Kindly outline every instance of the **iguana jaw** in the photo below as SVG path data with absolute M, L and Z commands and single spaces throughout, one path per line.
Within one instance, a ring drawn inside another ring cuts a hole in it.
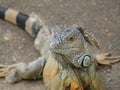
M 72 56 L 64 56 L 67 58 L 68 62 L 72 63 L 75 67 L 80 68 L 84 68 L 88 67 L 91 63 L 92 62 L 91 59 L 92 58 L 91 55 L 86 52 L 83 52 L 83 53 L 71 55 Z
M 65 48 L 56 48 L 52 49 L 54 48 L 49 48 L 50 50 L 51 51 L 55 53 L 62 54 L 64 55 L 65 54 L 61 52 L 65 52 L 67 54 L 65 55 L 70 55 L 70 56 L 74 54 L 72 53 L 70 52 L 73 51 L 77 51 L 73 53 L 76 54 L 74 53 L 78 53 L 80 51 L 78 47 L 69 47 Z

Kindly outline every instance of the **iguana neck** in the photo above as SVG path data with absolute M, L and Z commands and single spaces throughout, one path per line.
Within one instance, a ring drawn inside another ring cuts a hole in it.
M 82 67 L 80 63 L 82 63 L 83 60 L 85 56 L 91 56 L 90 53 L 89 53 L 85 51 L 84 52 L 76 54 L 74 54 L 70 56 L 65 56 L 69 62 L 70 62 L 76 67 Z
M 84 52 L 76 54 L 73 54 L 69 56 L 56 53 L 52 52 L 52 53 L 54 56 L 55 60 L 56 60 L 61 63 L 61 65 L 65 66 L 68 65 L 72 66 L 73 67 L 77 67 L 75 68 L 81 67 L 80 64 L 77 63 L 79 63 L 78 60 L 79 58 L 79 60 L 83 60 L 84 56 L 87 55 L 91 55 L 86 51 L 84 51 Z

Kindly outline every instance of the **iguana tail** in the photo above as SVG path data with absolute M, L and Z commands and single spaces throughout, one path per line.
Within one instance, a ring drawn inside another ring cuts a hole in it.
M 8 21 L 18 26 L 27 32 L 27 33 L 33 37 L 36 37 L 37 34 L 41 28 L 43 24 L 41 20 L 37 15 L 33 13 L 30 15 L 25 14 L 12 9 L 6 8 L 4 7 L 0 7 L 0 18 L 4 20 Z

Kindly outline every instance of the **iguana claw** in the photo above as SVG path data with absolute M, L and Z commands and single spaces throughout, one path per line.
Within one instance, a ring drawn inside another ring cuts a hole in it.
M 9 76 L 9 74 L 11 71 L 15 66 L 16 65 L 6 65 L 0 64 L 0 77 L 6 77 L 8 74 Z
M 10 72 L 10 67 L 6 65 L 2 65 L 1 63 L 0 68 L 0 77 L 4 77 L 8 75 Z
M 107 53 L 103 54 L 98 54 L 95 56 L 97 61 L 97 63 L 104 65 L 111 65 L 113 63 L 119 62 L 120 60 L 120 56 L 111 56 L 111 54 L 110 53 Z

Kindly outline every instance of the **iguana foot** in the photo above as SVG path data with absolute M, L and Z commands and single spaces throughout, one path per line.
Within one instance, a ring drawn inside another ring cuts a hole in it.
M 116 63 L 120 61 L 120 56 L 111 56 L 111 54 L 110 53 L 107 53 L 103 54 L 98 54 L 95 56 L 97 61 L 97 63 L 104 65 L 111 65 L 112 63 Z
M 15 68 L 15 65 L 6 65 L 0 64 L 0 77 L 4 77 L 8 76 L 13 68 Z
M 5 82 L 12 83 L 19 81 L 23 79 L 36 79 L 40 77 L 43 70 L 43 68 L 46 62 L 46 59 L 43 57 L 39 57 L 38 59 L 34 60 L 34 61 L 27 64 L 23 62 L 11 65 L 6 65 L 0 64 L 0 77 L 5 77 Z

